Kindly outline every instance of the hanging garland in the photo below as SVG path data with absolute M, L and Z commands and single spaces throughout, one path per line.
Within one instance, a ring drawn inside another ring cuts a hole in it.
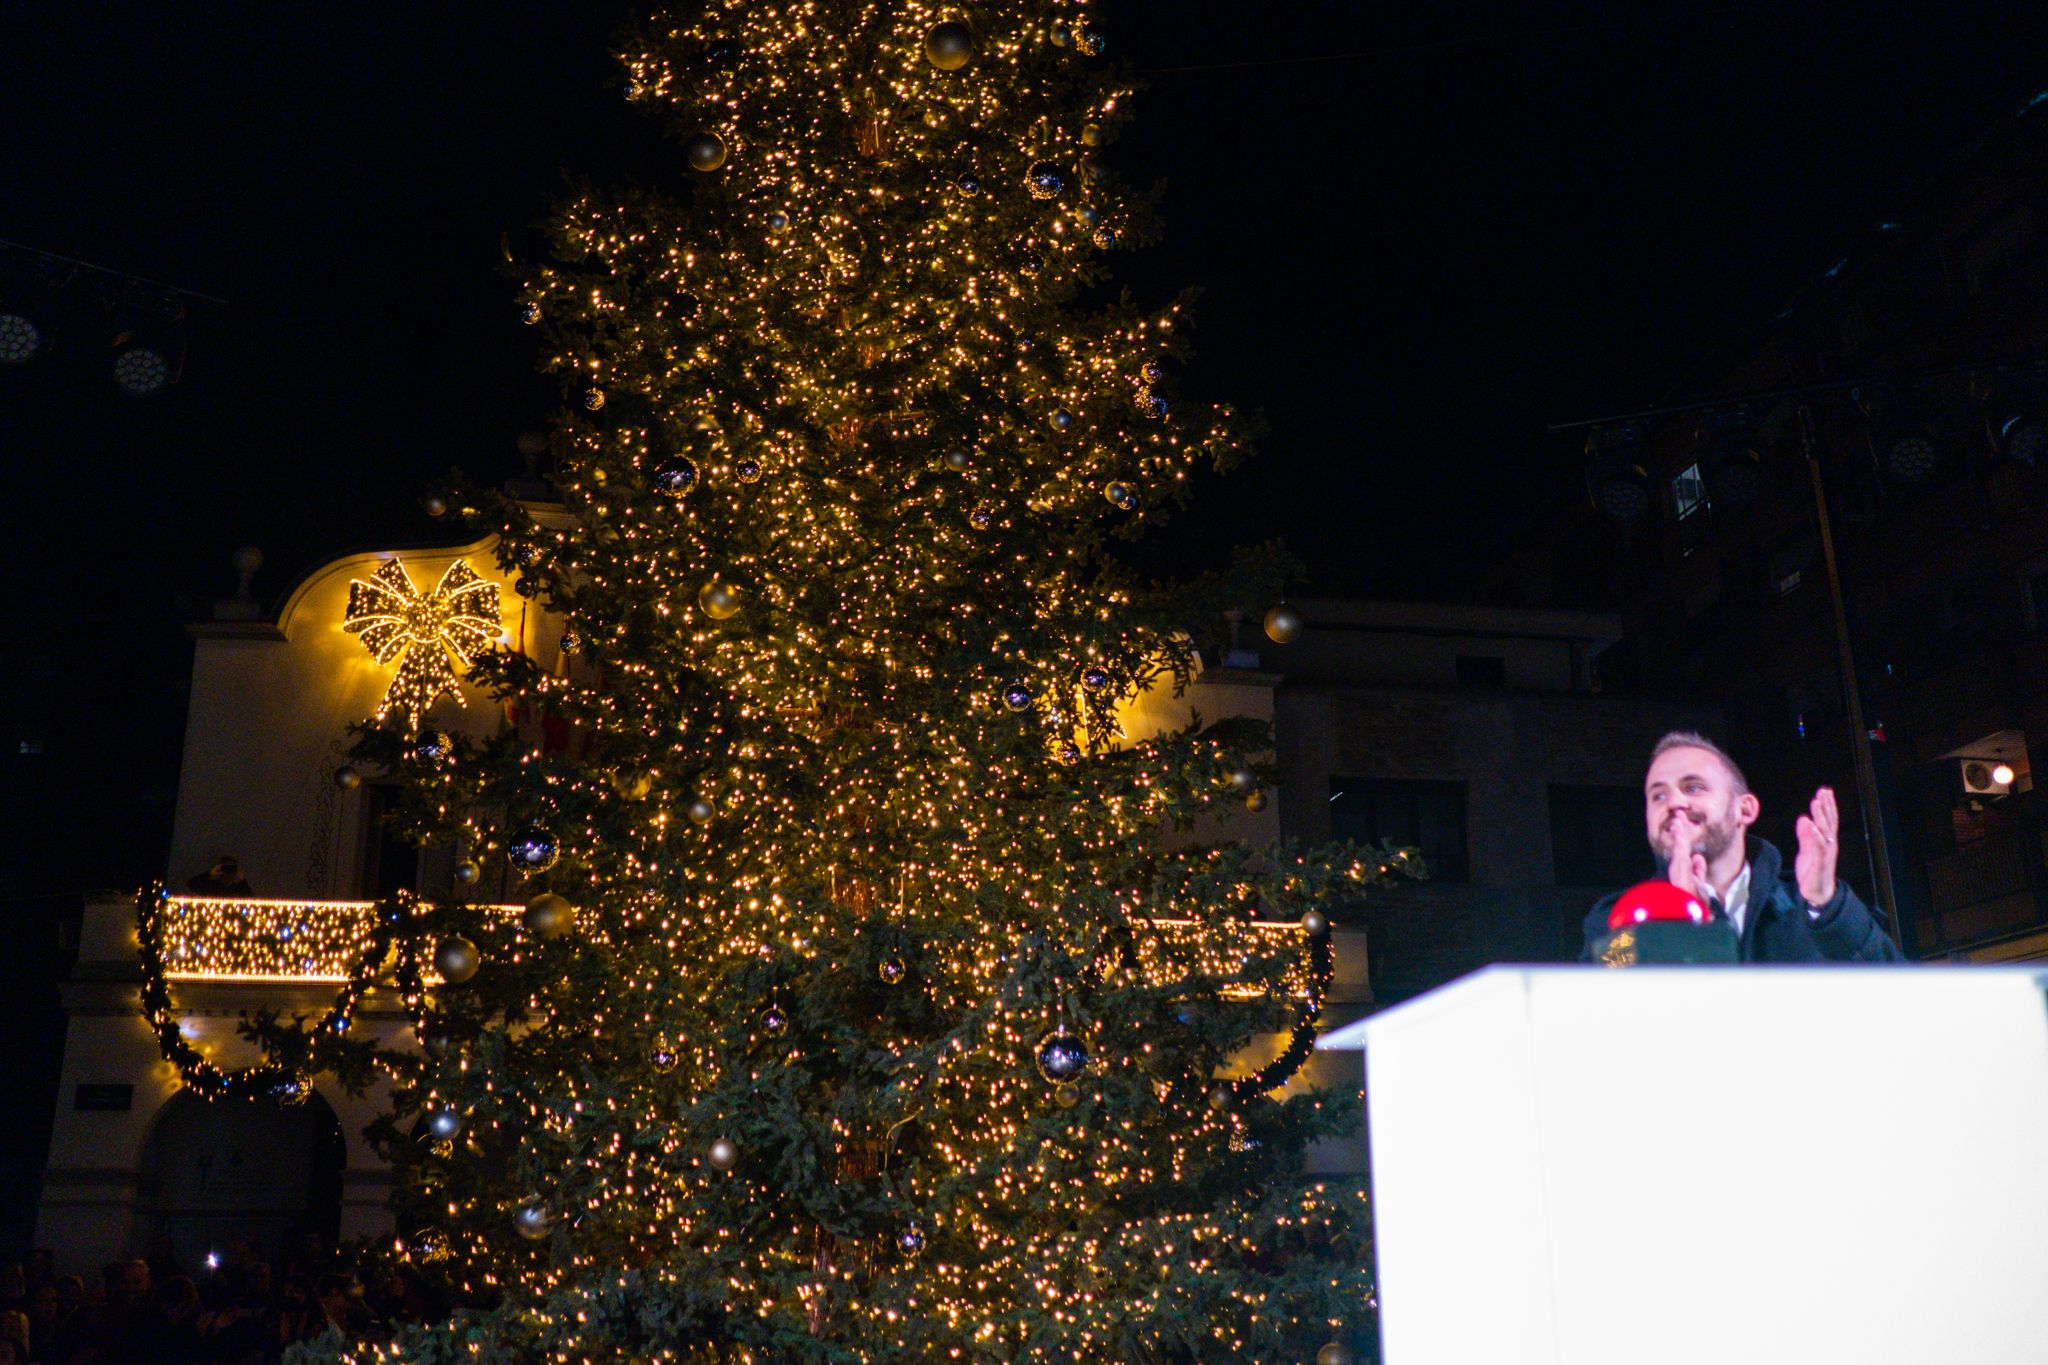
M 1313 1053 L 1318 1021 L 1334 976 L 1334 958 L 1329 931 L 1309 935 L 1309 977 L 1303 1007 L 1290 1034 L 1289 1043 L 1279 1055 L 1248 1077 L 1222 1082 L 1235 1096 L 1254 1097 L 1278 1089 L 1289 1081 Z M 1113 934 L 1119 956 L 1125 967 L 1136 972 L 1143 969 L 1133 926 L 1126 926 Z M 1154 928 L 1164 921 L 1151 921 Z
M 397 976 L 400 994 L 418 1028 L 424 994 L 416 939 L 400 932 L 412 915 L 408 897 L 401 896 L 375 904 L 372 930 L 350 967 L 332 1005 L 309 1034 L 306 1066 L 302 1069 L 269 1060 L 243 1068 L 221 1068 L 183 1036 L 172 1001 L 162 945 L 163 919 L 171 897 L 160 879 L 137 894 L 137 928 L 143 974 L 140 1011 L 156 1035 L 161 1055 L 176 1068 L 185 1086 L 207 1100 L 232 1097 L 275 1100 L 288 1104 L 303 1103 L 312 1096 L 312 1075 L 329 1068 L 334 1048 L 351 1028 L 354 1012 L 395 942 L 398 948 Z
M 1313 1053 L 1319 1017 L 1334 975 L 1334 958 L 1330 933 L 1310 934 L 1310 989 L 1288 1045 L 1278 1056 L 1250 1076 L 1229 1083 L 1236 1096 L 1248 1098 L 1269 1093 L 1287 1083 Z

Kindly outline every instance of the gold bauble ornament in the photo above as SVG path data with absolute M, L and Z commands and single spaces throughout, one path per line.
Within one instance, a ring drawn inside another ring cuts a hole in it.
M 728 1138 L 722 1137 L 710 1143 L 707 1153 L 708 1164 L 721 1171 L 729 1171 L 738 1160 L 738 1150 L 736 1144 Z
M 1263 625 L 1268 638 L 1278 644 L 1288 644 L 1297 639 L 1305 628 L 1301 617 L 1286 603 L 1274 605 L 1265 615 Z
M 1316 1365 L 1353 1365 L 1353 1355 L 1343 1344 L 1333 1341 L 1324 1345 L 1319 1351 L 1316 1358 Z
M 452 870 L 452 877 L 457 884 L 466 886 L 475 884 L 481 877 L 481 866 L 473 860 L 465 859 L 457 862 Z
M 333 781 L 338 788 L 345 791 L 352 791 L 361 786 L 361 773 L 351 765 L 343 765 L 333 772 Z
M 737 614 L 741 609 L 741 596 L 739 590 L 719 579 L 715 578 L 705 583 L 699 593 L 699 605 L 711 619 L 723 621 Z
M 546 892 L 532 899 L 525 908 L 523 922 L 528 932 L 540 939 L 551 940 L 563 936 L 573 928 L 576 914 L 574 905 L 558 893 Z
M 1080 1089 L 1071 1083 L 1062 1083 L 1057 1086 L 1053 1093 L 1056 1104 L 1063 1109 L 1071 1109 L 1079 1103 L 1080 1097 Z
M 1320 910 L 1312 909 L 1303 914 L 1300 922 L 1303 930 L 1313 937 L 1320 938 L 1328 933 L 1331 926 L 1327 915 Z
M 1255 790 L 1245 798 L 1245 808 L 1252 813 L 1258 813 L 1265 810 L 1268 803 L 1267 794 L 1262 790 Z
M 434 967 L 448 984 L 461 984 L 475 975 L 480 966 L 480 952 L 471 941 L 461 936 L 454 936 L 438 942 L 434 955 Z
M 1212 1110 L 1220 1112 L 1230 1107 L 1233 1097 L 1231 1087 L 1219 1084 L 1210 1091 L 1207 1098 L 1208 1105 Z
M 950 21 L 935 26 L 927 32 L 924 42 L 924 52 L 931 65 L 941 71 L 955 71 L 967 66 L 974 56 L 971 32 L 965 23 Z
M 686 814 L 692 823 L 700 825 L 708 823 L 717 813 L 715 803 L 701 795 L 692 799 L 686 806 Z
M 654 783 L 654 775 L 648 770 L 620 770 L 613 773 L 610 780 L 614 792 L 623 800 L 630 802 L 643 800 L 651 793 Z

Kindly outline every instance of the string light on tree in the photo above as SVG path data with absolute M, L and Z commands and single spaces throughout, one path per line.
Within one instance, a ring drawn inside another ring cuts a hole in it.
M 1132 94 L 1126 74 L 1102 62 L 1094 9 L 1063 0 L 877 8 L 841 24 L 801 0 L 659 14 L 626 47 L 622 83 L 682 152 L 645 194 L 573 193 L 516 293 L 547 321 L 531 335 L 561 387 L 545 514 L 456 480 L 446 496 L 519 573 L 522 642 L 561 632 L 560 651 L 490 650 L 467 665 L 510 722 L 429 762 L 401 762 L 403 736 L 367 733 L 351 761 L 399 776 L 394 831 L 574 905 L 573 926 L 436 899 L 400 918 L 373 967 L 459 1046 L 386 1059 L 403 1114 L 460 1113 L 459 1151 L 400 1144 L 397 1202 L 446 1249 L 432 1267 L 463 1308 L 407 1338 L 405 1358 L 591 1361 L 838 1352 L 850 1360 L 1311 1359 L 1370 1290 L 1363 1191 L 1297 1176 L 1306 1145 L 1356 1127 L 1341 1099 L 1283 1085 L 1310 1055 L 1333 955 L 1309 912 L 1357 898 L 1388 858 L 1236 845 L 1214 818 L 1271 734 L 1242 718 L 1132 733 L 1128 702 L 1184 684 L 1223 635 L 1223 610 L 1264 612 L 1288 578 L 1276 553 L 1247 553 L 1197 590 L 1138 578 L 1114 551 L 1207 469 L 1237 464 L 1246 441 L 1231 411 L 1167 389 L 1184 353 L 1185 304 L 1103 289 L 1101 243 L 1152 238 L 1151 201 L 1108 173 Z M 460 936 L 477 961 L 465 983 L 434 979 L 436 948 Z M 390 1365 L 399 1347 L 366 1346 L 350 1365 Z M 1267 1035 L 1282 1045 L 1252 1063 L 1239 1046 Z M 543 1236 L 508 1236 L 531 1204 Z

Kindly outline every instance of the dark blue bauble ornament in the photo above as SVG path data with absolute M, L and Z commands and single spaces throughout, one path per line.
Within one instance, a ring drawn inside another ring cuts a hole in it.
M 446 759 L 452 754 L 454 746 L 451 737 L 444 732 L 430 731 L 416 737 L 407 751 L 408 757 L 417 762 L 427 763 Z
M 898 1246 L 905 1256 L 915 1258 L 925 1247 L 925 1236 L 915 1224 L 909 1224 L 898 1234 L 897 1241 Z
M 1033 699 L 1031 691 L 1021 682 L 1014 682 L 1003 688 L 1002 700 L 1005 707 L 1012 712 L 1024 712 L 1031 706 Z
M 1039 162 L 1032 165 L 1027 172 L 1026 185 L 1033 198 L 1050 199 L 1059 195 L 1064 188 L 1064 180 L 1060 167 L 1050 162 Z
M 1088 1062 L 1088 1053 L 1085 1043 L 1062 1024 L 1040 1041 L 1036 1053 L 1037 1065 L 1041 1075 L 1049 1082 L 1061 1084 L 1074 1080 L 1085 1070 Z
M 657 492 L 679 497 L 688 493 L 697 485 L 700 475 L 698 467 L 695 462 L 686 457 L 676 456 L 665 461 L 656 468 L 650 482 Z
M 526 874 L 544 871 L 553 866 L 560 856 L 559 840 L 552 833 L 538 826 L 528 826 L 518 832 L 507 844 L 508 857 L 514 866 Z
M 1100 692 L 1110 684 L 1111 676 L 1108 671 L 1098 666 L 1091 665 L 1083 670 L 1081 677 L 1082 686 L 1089 692 Z
M 979 178 L 969 173 L 960 175 L 954 183 L 961 194 L 971 196 L 977 194 L 981 188 Z

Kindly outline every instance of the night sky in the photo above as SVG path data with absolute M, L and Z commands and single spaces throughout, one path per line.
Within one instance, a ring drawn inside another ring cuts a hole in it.
M 1188 569 L 1240 542 L 1287 536 L 1320 590 L 1386 598 L 1454 597 L 1493 535 L 1580 491 L 1577 457 L 1545 425 L 1652 402 L 1670 393 L 1699 354 L 1760 322 L 1877 220 L 1899 216 L 1971 137 L 2048 83 L 2048 8 L 2007 3 L 1481 6 L 1137 1 L 1108 7 L 1112 53 L 1149 73 L 1136 127 L 1108 155 L 1126 177 L 1166 182 L 1164 244 L 1130 257 L 1124 278 L 1146 299 L 1201 285 L 1197 360 L 1182 393 L 1262 411 L 1272 430 L 1263 454 L 1171 527 L 1152 562 Z M 40 697 L 54 674 L 83 674 L 41 724 L 138 811 L 162 809 L 175 767 L 185 665 L 178 623 L 233 586 L 226 555 L 238 543 L 263 548 L 262 596 L 334 551 L 434 536 L 414 501 L 450 465 L 492 478 L 517 471 L 514 441 L 553 405 L 498 252 L 505 233 L 521 241 L 571 181 L 662 184 L 686 175 L 678 151 L 621 95 L 611 38 L 635 8 L 609 0 L 550 5 L 101 4 L 85 10 L 39 0 L 0 19 L 10 74 L 0 85 L 0 236 L 225 297 L 228 306 L 193 305 L 184 382 L 156 401 L 118 399 L 85 328 L 39 373 L 0 376 L 0 448 L 15 491 L 15 583 L 31 639 L 11 666 L 13 697 Z

